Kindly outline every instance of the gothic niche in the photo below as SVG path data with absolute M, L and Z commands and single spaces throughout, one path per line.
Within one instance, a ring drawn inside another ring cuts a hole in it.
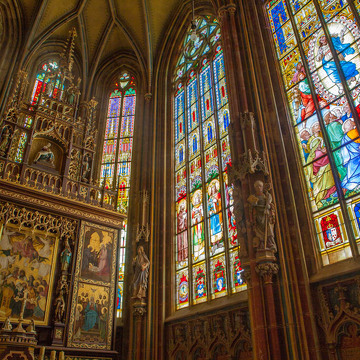
M 62 166 L 62 161 L 64 156 L 64 150 L 61 146 L 50 140 L 46 138 L 40 137 L 42 138 L 35 138 L 33 141 L 30 152 L 29 160 L 29 164 L 35 167 L 45 171 L 54 172 L 58 174 L 61 172 Z
M 351 360 L 359 359 L 360 349 L 360 325 L 356 323 L 352 322 L 348 322 L 343 324 L 338 331 L 338 337 L 337 335 L 338 344 L 337 349 L 338 347 L 338 359 Z

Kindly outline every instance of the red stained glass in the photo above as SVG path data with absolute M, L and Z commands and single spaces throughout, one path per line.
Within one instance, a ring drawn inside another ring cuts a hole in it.
M 326 249 L 328 249 L 335 246 L 343 243 L 342 237 L 341 234 L 337 215 L 333 214 L 330 214 L 323 218 L 322 219 L 320 223 L 321 223 L 321 227 L 325 244 Z

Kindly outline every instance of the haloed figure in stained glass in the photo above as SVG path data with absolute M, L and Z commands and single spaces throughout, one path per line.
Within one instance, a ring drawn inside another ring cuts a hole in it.
M 335 34 L 332 34 L 331 39 L 335 49 L 338 53 L 339 58 L 341 67 L 344 73 L 345 79 L 356 82 L 356 75 L 358 75 L 358 71 L 356 69 L 356 64 L 350 61 L 345 61 L 345 56 L 349 55 L 354 54 L 355 50 L 351 47 L 349 43 L 344 43 L 344 35 L 347 28 L 343 27 L 339 35 Z M 319 48 L 316 60 L 318 61 L 322 61 L 324 69 L 329 77 L 333 83 L 337 84 L 341 83 L 341 79 L 336 67 L 335 61 L 333 60 L 330 48 L 325 35 L 322 35 L 319 40 Z M 338 91 L 342 92 L 341 87 Z
M 211 246 L 213 252 L 218 248 L 222 238 L 222 228 L 221 213 L 218 212 L 221 210 L 221 196 L 219 191 L 220 185 L 218 180 L 213 180 L 209 187 L 208 192 L 209 197 L 208 198 L 208 209 L 210 217 Z

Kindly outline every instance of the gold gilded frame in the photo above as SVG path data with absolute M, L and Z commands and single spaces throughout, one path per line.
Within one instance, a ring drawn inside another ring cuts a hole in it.
M 69 347 L 85 348 L 90 349 L 99 349 L 110 350 L 112 343 L 114 318 L 115 296 L 115 288 L 117 276 L 116 270 L 117 258 L 118 233 L 117 229 L 107 227 L 83 221 L 81 224 L 77 257 L 74 279 L 74 285 L 72 295 L 70 320 L 69 321 L 68 344 Z M 91 285 L 94 287 L 94 292 L 97 292 L 96 288 L 103 288 L 104 294 L 109 294 L 108 305 L 108 316 L 106 326 L 107 331 L 106 334 L 105 343 L 91 343 L 87 341 L 79 341 L 75 338 L 76 314 L 78 303 L 79 290 Z M 112 243 L 110 269 L 110 281 L 104 281 L 91 279 L 81 276 L 81 268 L 83 263 L 85 240 L 86 233 L 92 230 L 96 231 L 106 232 L 108 236 L 112 235 Z

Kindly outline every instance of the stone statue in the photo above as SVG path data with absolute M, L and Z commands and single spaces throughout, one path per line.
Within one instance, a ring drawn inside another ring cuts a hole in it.
M 60 290 L 59 294 L 55 300 L 55 321 L 58 322 L 63 322 L 63 320 L 65 312 L 65 302 L 63 294 L 63 290 Z
M 72 254 L 71 249 L 69 245 L 68 241 L 66 238 L 64 248 L 60 255 L 61 261 L 61 270 L 63 271 L 67 271 L 70 265 Z
M 12 326 L 10 321 L 10 317 L 7 317 L 3 325 L 2 330 L 9 331 L 13 330 L 12 329 Z
M 43 146 L 41 150 L 39 151 L 35 157 L 34 162 L 36 164 L 38 162 L 45 164 L 52 167 L 55 167 L 54 159 L 55 160 L 54 154 L 51 149 L 51 143 L 46 144 L 48 145 Z
M 137 249 L 137 256 L 133 260 L 134 273 L 133 282 L 133 297 L 142 299 L 146 296 L 146 292 L 148 280 L 148 274 L 150 263 L 148 258 L 145 253 L 143 246 L 139 246 Z
M 10 144 L 11 136 L 11 132 L 8 126 L 5 126 L 3 130 L 1 135 L 0 146 L 0 156 L 5 156 L 7 152 L 9 144 Z
M 86 154 L 83 159 L 82 179 L 82 181 L 86 182 L 90 181 L 89 180 L 91 169 L 90 163 L 91 161 L 91 157 L 88 155 L 90 154 Z
M 255 194 L 249 196 L 248 201 L 250 203 L 251 209 L 250 215 L 251 217 L 251 223 L 256 236 L 254 239 L 254 246 L 259 250 L 271 250 L 276 253 L 277 249 L 274 235 L 275 213 L 275 208 L 273 203 L 271 194 L 268 192 L 264 193 L 264 183 L 258 179 L 254 184 Z

